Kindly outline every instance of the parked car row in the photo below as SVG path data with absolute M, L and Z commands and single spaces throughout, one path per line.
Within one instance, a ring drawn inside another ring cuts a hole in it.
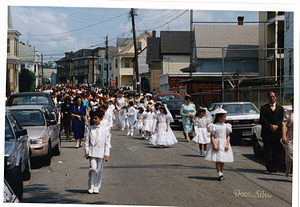
M 19 200 L 21 200 L 23 195 L 23 180 L 29 180 L 31 176 L 31 164 L 33 160 L 32 158 L 37 158 L 42 161 L 42 164 L 49 166 L 51 162 L 52 155 L 60 155 L 61 146 L 60 129 L 57 120 L 57 113 L 58 111 L 48 93 L 36 92 L 30 93 L 19 93 L 13 94 L 8 98 L 5 116 L 5 160 L 4 177 L 10 187 Z

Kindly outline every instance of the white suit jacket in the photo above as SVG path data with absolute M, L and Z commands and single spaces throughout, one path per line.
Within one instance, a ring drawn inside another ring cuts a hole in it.
M 91 157 L 99 158 L 103 158 L 104 156 L 108 156 L 110 155 L 111 141 L 111 135 L 109 131 L 109 128 L 100 123 L 100 125 L 93 125 L 88 127 L 86 132 L 85 143 L 85 154 L 87 154 Z

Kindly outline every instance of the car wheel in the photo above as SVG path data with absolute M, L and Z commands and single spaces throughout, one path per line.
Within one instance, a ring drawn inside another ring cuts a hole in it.
M 251 137 L 253 148 L 254 153 L 257 158 L 262 158 L 263 156 L 263 151 L 258 143 L 256 136 L 257 135 L 254 135 Z
M 55 147 L 53 151 L 53 154 L 57 156 L 60 155 L 61 151 L 61 136 L 59 132 L 59 139 L 58 143 Z
M 45 166 L 50 166 L 51 162 L 52 154 L 51 142 L 49 140 L 48 145 L 48 150 L 46 155 L 44 161 Z
M 29 156 L 27 162 L 27 163 L 22 175 L 23 177 L 23 181 L 27 181 L 30 180 L 31 176 L 31 165 L 30 160 L 31 160 Z
M 21 170 L 21 164 L 18 164 L 20 165 L 15 167 L 8 173 L 10 174 L 6 176 L 6 179 L 14 193 L 18 198 L 20 200 L 22 199 L 23 193 L 23 180 Z

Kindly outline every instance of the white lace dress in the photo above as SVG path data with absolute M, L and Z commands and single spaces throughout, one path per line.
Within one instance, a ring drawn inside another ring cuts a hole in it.
M 146 131 L 151 132 L 152 130 L 154 120 L 155 116 L 155 113 L 151 111 L 152 112 L 146 112 L 144 115 L 145 119 L 144 123 L 145 122 L 143 127 L 143 131 Z
M 208 133 L 207 129 L 210 123 L 210 119 L 204 116 L 200 118 L 198 117 L 195 118 L 194 126 L 195 130 L 195 136 L 192 141 L 193 141 L 200 144 L 206 144 L 210 143 L 211 139 L 210 137 L 210 133 Z
M 156 119 L 158 123 L 157 127 L 157 131 L 152 135 L 149 143 L 155 146 L 159 145 L 168 146 L 176 144 L 178 142 L 170 126 L 168 127 L 168 131 L 166 131 L 167 127 L 167 122 L 171 123 L 170 122 L 170 118 L 172 118 L 168 115 L 162 114 L 161 113 L 156 116 Z
M 234 162 L 233 153 L 230 143 L 229 145 L 229 149 L 230 150 L 226 151 L 224 149 L 226 145 L 226 135 L 231 133 L 232 132 L 232 128 L 230 124 L 220 123 L 219 122 L 215 124 L 210 124 L 208 128 L 208 132 L 209 132 L 213 135 L 215 135 L 215 143 L 219 149 L 218 151 L 214 151 L 212 142 L 208 145 L 207 152 L 204 158 L 209 161 L 220 162 L 224 162 L 222 163 L 229 162 Z
M 137 120 L 134 127 L 136 128 L 134 129 L 141 130 L 143 129 L 143 118 L 145 114 L 145 112 L 142 113 L 142 114 L 138 112 L 137 115 Z

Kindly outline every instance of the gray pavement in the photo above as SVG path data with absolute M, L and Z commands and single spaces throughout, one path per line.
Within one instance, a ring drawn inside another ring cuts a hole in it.
M 262 160 L 256 158 L 249 143 L 245 142 L 245 146 L 233 146 L 234 157 L 235 161 L 231 163 L 225 164 L 224 175 L 226 180 L 218 181 L 214 162 L 205 161 L 199 154 L 198 144 L 185 142 L 181 129 L 174 127 L 174 132 L 179 142 L 171 147 L 160 148 L 149 145 L 147 140 L 139 139 L 137 133 L 132 137 L 126 136 L 126 131 L 112 130 L 112 146 L 110 160 L 105 163 L 102 186 L 99 194 L 87 194 L 87 188 L 89 162 L 85 159 L 83 148 L 75 149 L 75 140 L 66 140 L 62 132 L 62 155 L 53 157 L 50 167 L 35 165 L 32 171 L 32 176 L 31 180 L 24 182 L 25 188 L 22 202 L 29 203 L 86 204 L 168 206 L 291 206 L 292 200 L 292 186 L 291 177 L 288 182 L 283 179 L 283 169 L 277 173 L 267 174 Z

